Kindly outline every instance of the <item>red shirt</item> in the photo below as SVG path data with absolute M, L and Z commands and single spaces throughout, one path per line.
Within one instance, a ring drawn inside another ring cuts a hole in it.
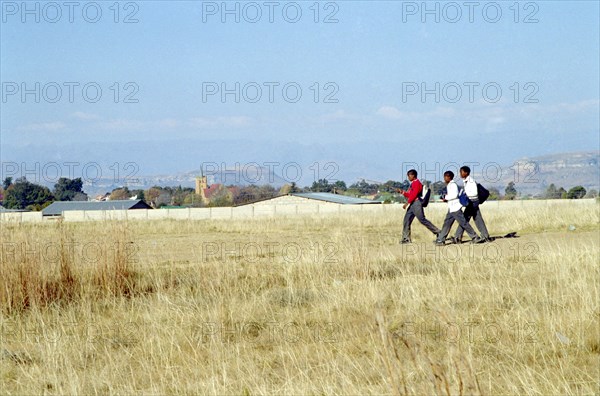
M 403 195 L 407 198 L 408 204 L 410 204 L 415 201 L 420 194 L 422 190 L 422 183 L 417 179 L 416 179 L 412 181 L 410 186 L 407 192 L 404 192 Z

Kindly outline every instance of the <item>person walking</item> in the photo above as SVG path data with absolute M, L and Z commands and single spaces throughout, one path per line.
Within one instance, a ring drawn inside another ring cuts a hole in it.
M 467 223 L 473 218 L 475 225 L 480 233 L 481 237 L 486 241 L 491 241 L 491 239 L 484 220 L 479 209 L 479 201 L 477 184 L 470 174 L 472 170 L 467 166 L 460 167 L 460 175 L 464 184 L 464 189 L 469 201 L 469 202 L 464 211 L 464 216 Z M 452 240 L 453 243 L 461 243 L 464 229 L 459 223 L 459 225 Z
M 444 172 L 444 180 L 447 186 L 447 193 L 442 200 L 448 203 L 448 211 L 441 230 L 435 242 L 436 246 L 441 246 L 445 245 L 445 240 L 454 222 L 457 221 L 460 227 L 464 229 L 471 238 L 471 243 L 479 243 L 484 240 L 478 236 L 470 225 L 466 220 L 462 210 L 462 205 L 459 198 L 459 190 L 458 186 L 454 180 L 454 174 L 451 170 Z
M 403 222 L 403 233 L 401 243 L 404 244 L 411 243 L 411 225 L 415 217 L 430 231 L 437 236 L 440 230 L 426 218 L 424 212 L 420 198 L 423 188 L 422 184 L 417 177 L 417 172 L 414 168 L 407 172 L 407 177 L 410 183 L 411 183 L 408 191 L 397 189 L 403 196 L 407 198 L 407 202 L 403 206 L 403 208 L 408 210 L 406 211 Z

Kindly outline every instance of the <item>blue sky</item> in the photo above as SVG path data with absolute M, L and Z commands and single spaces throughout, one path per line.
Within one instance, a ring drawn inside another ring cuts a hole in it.
M 1 161 L 135 161 L 143 174 L 178 172 L 196 169 L 201 161 L 297 161 L 308 166 L 313 161 L 338 161 L 342 178 L 372 175 L 384 179 L 396 178 L 400 161 L 493 161 L 504 164 L 520 157 L 565 151 L 591 150 L 599 148 L 599 3 L 595 1 L 477 2 L 471 23 L 464 2 L 428 2 L 426 7 L 439 9 L 439 23 L 433 14 L 421 15 L 423 3 L 394 1 L 274 2 L 273 23 L 269 23 L 266 2 L 228 2 L 226 7 L 240 9 L 240 23 L 230 14 L 221 22 L 223 2 L 179 1 L 120 2 L 117 24 L 112 2 L 79 2 L 70 24 L 67 7 L 60 1 L 61 18 L 44 2 L 27 2 L 29 9 L 39 8 L 40 23 L 36 23 L 34 14 L 23 14 L 22 3 L 1 1 L 1 50 L 2 112 L 0 144 Z M 222 101 L 219 94 L 203 97 L 203 85 L 234 87 L 240 83 L 240 104 L 230 94 Z M 80 89 L 88 82 L 103 89 L 98 103 L 87 103 Z M 302 89 L 302 97 L 295 103 L 286 102 L 280 87 L 289 84 Z M 410 87 L 434 89 L 439 82 L 440 101 L 436 103 L 434 95 L 406 95 Z M 31 90 L 40 82 L 40 103 L 31 94 L 21 99 L 22 83 Z M 256 93 L 251 82 L 261 87 L 262 95 L 256 103 L 243 99 L 243 86 L 250 100 Z M 85 20 L 81 10 L 86 6 L 88 20 L 95 17 L 95 3 L 103 13 L 96 24 Z M 49 103 L 54 94 L 51 82 L 64 87 L 57 103 Z M 299 8 L 303 14 L 295 24 L 284 20 L 283 7 L 292 19 Z M 124 96 L 136 89 L 137 103 L 123 103 Z M 71 104 L 65 82 L 77 83 Z M 263 15 L 255 24 L 245 21 L 254 17 L 257 4 Z M 170 159 L 160 162 L 157 152 L 170 149 Z M 269 103 L 267 83 L 274 83 L 274 101 Z M 119 83 L 119 103 L 114 103 L 115 83 Z M 138 23 L 122 23 L 129 12 Z M 338 23 L 322 23 L 331 13 Z M 323 103 L 328 93 L 338 103 Z M 462 89 L 462 96 L 456 102 L 456 85 Z M 210 140 L 210 153 L 201 149 Z M 467 83 L 474 89 L 471 103 Z M 488 83 L 487 97 L 481 89 Z M 318 104 L 314 100 L 315 91 L 319 92 Z M 319 23 L 314 22 L 317 7 Z

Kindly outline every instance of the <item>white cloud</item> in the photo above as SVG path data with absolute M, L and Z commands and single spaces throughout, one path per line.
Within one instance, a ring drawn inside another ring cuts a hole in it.
M 448 107 L 438 106 L 440 107 L 436 107 L 433 111 L 427 113 L 428 116 L 433 116 L 443 118 L 452 118 L 456 116 L 457 112 L 454 108 Z
M 578 113 L 587 111 L 592 110 L 597 112 L 600 106 L 600 101 L 595 99 L 590 100 L 585 100 L 574 103 L 561 103 L 552 107 L 552 111 L 561 111 L 569 113 Z
M 395 107 L 391 106 L 382 106 L 377 110 L 376 114 L 385 118 L 392 119 L 401 119 L 406 117 L 406 114 L 402 113 L 400 110 Z
M 56 131 L 64 129 L 67 125 L 62 122 L 57 121 L 53 122 L 39 123 L 33 123 L 24 125 L 17 128 L 17 130 L 38 132 L 39 131 L 43 132 L 46 131 Z
M 79 111 L 72 113 L 71 116 L 80 120 L 87 121 L 95 120 L 99 120 L 101 117 L 95 114 L 91 113 L 87 113 Z
M 473 123 L 478 124 L 486 131 L 491 132 L 495 131 L 500 127 L 509 123 L 529 123 L 541 120 L 548 121 L 552 124 L 558 124 L 563 123 L 575 116 L 597 114 L 600 103 L 597 99 L 585 100 L 573 103 L 561 103 L 549 105 L 522 103 L 513 103 L 509 102 L 493 104 L 485 103 L 477 104 L 477 103 L 454 107 L 444 106 L 438 106 L 430 110 L 418 112 L 414 111 L 406 112 L 392 106 L 382 106 L 376 111 L 376 115 L 391 120 L 407 122 L 421 127 L 434 122 L 455 123 L 462 124 L 469 123 L 476 127 Z
M 336 111 L 331 113 L 327 113 L 318 117 L 318 121 L 322 122 L 339 121 L 355 121 L 363 119 L 358 115 L 349 113 L 342 109 Z
M 244 116 L 229 116 L 225 117 L 200 117 L 192 118 L 187 121 L 187 125 L 194 128 L 204 129 L 205 128 L 233 127 L 245 127 L 251 125 L 254 121 L 252 118 Z
M 97 124 L 101 129 L 117 131 L 127 130 L 128 131 L 134 131 L 143 129 L 145 127 L 145 123 L 137 120 L 129 119 L 115 119 L 102 122 Z
M 230 117 L 218 117 L 218 120 L 223 123 L 224 126 L 231 126 L 240 127 L 249 126 L 253 121 L 250 117 L 242 116 L 232 116 Z
M 377 110 L 376 114 L 382 117 L 393 120 L 420 121 L 433 118 L 455 118 L 459 113 L 453 108 L 449 107 L 439 106 L 432 110 L 423 112 L 404 112 L 393 106 L 382 106 Z
M 170 128 L 168 129 L 176 128 L 180 126 L 181 126 L 181 122 L 177 119 L 167 118 L 168 119 L 163 119 L 158 122 L 158 126 L 162 127 L 163 128 Z

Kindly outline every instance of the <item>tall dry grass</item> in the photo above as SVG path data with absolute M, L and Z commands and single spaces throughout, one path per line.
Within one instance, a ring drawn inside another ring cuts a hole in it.
M 3 242 L 56 241 L 108 241 L 107 246 L 135 246 L 119 262 L 106 255 L 94 260 L 73 256 L 68 271 L 61 274 L 61 261 L 30 266 L 31 256 L 8 255 L 14 269 L 23 264 L 40 282 L 49 284 L 75 278 L 71 296 L 23 306 L 16 290 L 10 294 L 14 308 L 0 313 L 0 388 L 7 394 L 123 393 L 132 394 L 400 394 L 597 394 L 600 365 L 599 249 L 598 204 L 579 205 L 487 206 L 482 208 L 491 232 L 496 235 L 519 230 L 522 238 L 501 240 L 487 245 L 435 248 L 431 236 L 417 222 L 413 227 L 413 245 L 399 245 L 402 218 L 385 213 L 332 216 L 218 221 L 109 222 L 55 225 L 12 225 L 2 229 Z M 431 207 L 426 215 L 438 225 L 443 220 L 443 211 Z M 117 263 L 127 263 L 126 277 L 115 277 Z M 12 275 L 12 284 L 21 285 L 20 277 Z
M 36 230 L 30 227 L 5 226 L 2 230 L 2 242 L 0 246 L 0 305 L 2 312 L 9 315 L 32 309 L 41 309 L 54 305 L 65 305 L 88 299 L 93 300 L 118 296 L 128 296 L 136 291 L 136 274 L 129 256 L 130 247 L 132 243 L 126 223 L 110 223 L 105 229 L 97 228 L 92 239 L 84 240 L 74 231 L 74 227 L 66 225 L 59 221 L 55 225 Z

